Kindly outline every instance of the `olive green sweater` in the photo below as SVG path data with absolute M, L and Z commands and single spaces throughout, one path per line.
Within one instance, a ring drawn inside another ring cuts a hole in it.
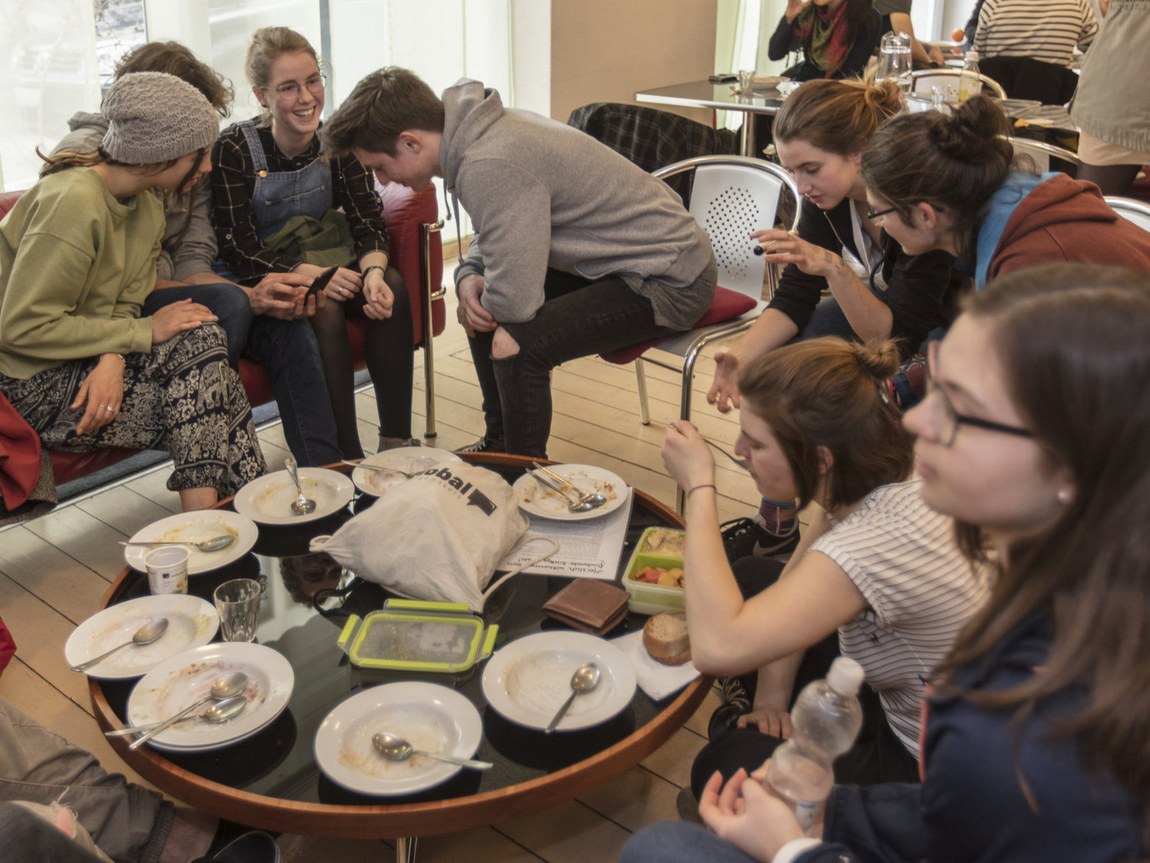
M 164 223 L 163 206 L 155 195 L 141 194 L 123 204 L 109 193 L 100 175 L 92 168 L 72 168 L 45 177 L 24 194 L 0 224 L 0 374 L 24 380 L 63 362 L 108 353 L 150 352 L 152 343 L 150 319 L 140 319 L 140 305 L 156 285 L 156 262 Z

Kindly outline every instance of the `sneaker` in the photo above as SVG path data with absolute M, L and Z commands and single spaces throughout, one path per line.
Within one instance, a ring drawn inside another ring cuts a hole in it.
M 713 743 L 725 736 L 728 731 L 736 726 L 737 719 L 751 710 L 751 702 L 743 680 L 739 677 L 725 677 L 718 680 L 723 703 L 713 713 L 708 723 L 708 739 Z
M 421 440 L 414 438 L 385 437 L 381 435 L 379 438 L 379 443 L 377 452 L 381 452 L 392 449 L 398 448 L 417 447 L 422 446 Z
M 750 518 L 740 518 L 719 524 L 725 551 L 730 562 L 749 556 L 777 556 L 792 553 L 797 546 L 800 538 L 797 520 L 794 528 L 789 533 L 781 535 L 773 534 Z
M 504 440 L 484 437 L 469 445 L 458 448 L 453 451 L 458 454 L 475 453 L 501 453 L 506 452 Z
M 209 857 L 202 858 L 192 863 L 281 863 L 281 853 L 272 836 L 263 831 L 251 831 L 242 834 Z

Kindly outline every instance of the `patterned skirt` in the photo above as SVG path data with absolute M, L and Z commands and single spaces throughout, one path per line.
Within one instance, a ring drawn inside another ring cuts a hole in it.
M 98 357 L 64 362 L 23 381 L 0 375 L 0 386 L 14 407 L 39 434 L 47 450 L 82 452 L 111 447 L 168 450 L 176 465 L 166 486 L 173 491 L 197 488 L 215 488 L 222 497 L 232 495 L 245 483 L 265 473 L 267 468 L 255 432 L 251 410 L 237 373 L 228 366 L 225 335 L 219 326 L 207 325 L 179 334 L 146 353 L 126 354 L 122 407 L 113 422 L 93 432 L 78 436 L 76 428 L 85 408 L 70 409 L 82 385 L 98 362 Z

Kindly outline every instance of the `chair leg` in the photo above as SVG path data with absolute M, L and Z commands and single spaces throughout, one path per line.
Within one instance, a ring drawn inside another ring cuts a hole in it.
M 441 220 L 435 223 L 425 223 L 420 226 L 421 246 L 421 270 L 423 285 L 423 333 L 425 392 L 425 440 L 434 441 L 437 437 L 435 409 L 434 374 L 434 354 L 433 341 L 434 335 L 433 302 L 444 294 L 444 288 L 431 284 L 431 269 L 430 250 L 431 234 L 439 232 L 445 223 Z
M 636 359 L 635 366 L 638 398 L 639 396 L 640 418 L 641 424 L 646 425 L 650 425 L 650 419 L 647 388 L 646 383 L 645 370 L 642 357 Z

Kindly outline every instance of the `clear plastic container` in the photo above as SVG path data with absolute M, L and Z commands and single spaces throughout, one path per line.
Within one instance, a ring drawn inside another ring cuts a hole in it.
M 669 573 L 683 567 L 682 540 L 686 531 L 669 528 L 651 527 L 644 531 L 629 561 L 623 577 L 623 586 L 631 596 L 628 605 L 630 611 L 642 614 L 653 614 L 664 611 L 678 612 L 685 610 L 685 592 L 681 586 L 662 585 L 638 580 L 638 574 L 649 566 Z
M 460 673 L 491 654 L 498 631 L 497 624 L 485 629 L 483 620 L 472 613 L 466 604 L 399 600 L 387 600 L 383 610 L 369 613 L 361 619 L 356 615 L 350 616 L 337 642 L 348 655 L 352 663 L 363 668 L 450 673 Z

